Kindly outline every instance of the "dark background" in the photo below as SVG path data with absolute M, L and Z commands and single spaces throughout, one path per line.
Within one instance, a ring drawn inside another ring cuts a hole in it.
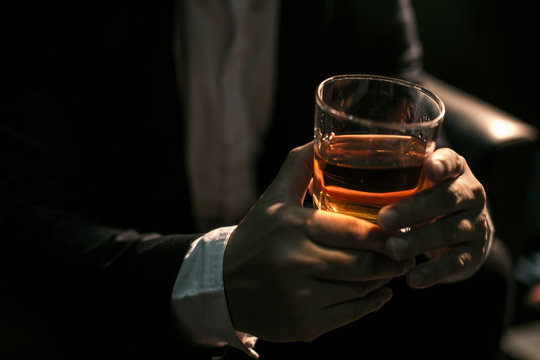
M 538 22 L 535 2 L 520 0 L 507 1 L 491 0 L 454 0 L 450 1 L 412 0 L 416 11 L 421 40 L 424 45 L 425 67 L 427 71 L 436 75 L 452 84 L 462 88 L 485 100 L 489 101 L 527 122 L 539 125 L 535 101 L 538 93 L 534 87 L 539 80 L 537 63 L 539 55 L 537 54 L 538 40 L 534 38 L 538 33 Z
M 419 29 L 419 34 L 424 46 L 424 66 L 427 72 L 491 104 L 540 129 L 540 118 L 538 114 L 538 107 L 540 91 L 539 84 L 538 26 L 539 20 L 535 2 L 522 0 L 505 1 L 499 0 L 455 0 L 449 1 L 413 0 Z M 524 220 L 531 233 L 531 241 L 540 242 L 540 158 L 538 150 L 534 165 L 536 174 L 531 184 L 523 184 L 530 187 L 529 218 Z

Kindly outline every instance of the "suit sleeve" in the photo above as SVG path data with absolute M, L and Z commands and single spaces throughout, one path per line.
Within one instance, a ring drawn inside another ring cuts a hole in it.
M 80 149 L 85 147 L 88 134 L 76 126 L 75 98 L 71 98 L 63 78 L 56 68 L 51 68 L 50 57 L 56 56 L 40 34 L 43 21 L 30 8 L 22 9 L 28 2 L 21 2 L 21 7 L 3 10 L 2 33 L 6 64 L 2 69 L 0 116 L 0 267 L 2 286 L 0 297 L 15 305 L 28 320 L 27 326 L 40 329 L 52 345 L 46 348 L 59 358 L 70 353 L 74 358 L 99 357 L 112 353 L 154 357 L 175 352 L 186 353 L 190 348 L 178 341 L 170 320 L 170 298 L 174 282 L 189 246 L 199 235 L 191 234 L 165 235 L 151 233 L 108 221 L 100 216 L 100 208 L 107 208 L 97 197 L 90 160 Z M 113 175 L 102 173 L 103 182 L 115 182 Z

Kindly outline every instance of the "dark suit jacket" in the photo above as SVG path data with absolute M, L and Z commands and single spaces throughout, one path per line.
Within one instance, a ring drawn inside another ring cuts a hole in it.
M 197 237 L 194 230 L 184 168 L 182 83 L 178 90 L 172 54 L 173 1 L 134 0 L 93 2 L 21 1 L 3 10 L 3 57 L 9 61 L 2 69 L 0 135 L 0 257 L 2 296 L 22 310 L 33 326 L 43 328 L 53 351 L 80 356 L 110 352 L 157 355 L 174 349 L 184 355 L 189 348 L 175 337 L 169 321 L 169 303 L 172 286 L 189 244 Z M 337 73 L 373 73 L 416 79 L 420 72 L 420 51 L 410 19 L 400 10 L 399 1 L 319 0 L 282 1 L 275 119 L 259 163 L 259 185 L 263 190 L 275 174 L 289 149 L 312 139 L 314 86 L 323 79 Z M 144 238 L 149 231 L 165 235 Z

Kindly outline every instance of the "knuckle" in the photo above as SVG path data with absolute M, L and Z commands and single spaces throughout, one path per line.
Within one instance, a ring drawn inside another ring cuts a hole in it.
M 458 179 L 450 184 L 446 190 L 442 194 L 442 202 L 449 207 L 455 207 L 459 205 L 462 201 L 464 196 L 464 188 Z
M 379 235 L 374 228 L 367 227 L 365 223 L 353 217 L 349 217 L 343 225 L 342 230 L 352 239 L 364 239 L 368 236 L 371 236 L 373 238 L 379 236 Z M 355 245 L 354 241 L 351 245 Z
M 462 240 L 472 245 L 476 245 L 479 244 L 482 248 L 487 241 L 489 233 L 488 232 L 488 226 L 489 228 L 487 217 L 485 213 L 481 213 L 479 216 L 472 218 L 461 218 L 457 220 L 454 231 L 455 235 L 454 241 L 459 243 L 461 239 Z
M 300 148 L 292 148 L 287 155 L 286 160 L 287 161 L 295 162 L 300 158 L 300 154 L 301 154 Z
M 482 254 L 482 249 L 472 243 L 468 243 L 460 247 L 453 252 L 453 257 L 450 269 L 452 269 L 450 277 L 461 276 L 471 274 L 478 268 Z
M 454 277 L 458 276 L 458 278 L 461 277 L 461 278 L 469 276 L 477 270 L 479 265 L 479 254 L 475 254 L 475 249 L 471 249 L 464 251 L 460 253 L 455 257 L 454 270 L 451 276 Z
M 265 212 L 266 216 L 270 217 L 275 220 L 280 218 L 280 217 L 284 210 L 283 209 L 286 205 L 282 203 L 274 203 L 264 209 L 264 214 Z
M 456 157 L 456 158 L 460 156 L 456 151 L 451 148 L 446 147 L 446 148 L 441 149 L 441 151 L 446 151 L 449 155 L 450 156 Z
M 460 155 L 452 149 L 448 148 L 444 148 L 439 150 L 437 160 L 438 160 L 445 164 L 447 172 L 449 170 L 453 174 L 458 174 L 462 173 L 465 167 L 466 163 L 465 158 Z
M 459 177 L 450 183 L 445 192 L 444 190 L 442 200 L 447 206 L 452 207 L 462 206 L 483 208 L 487 200 L 487 195 L 485 190 L 481 183 L 474 178 L 472 180 L 468 177 Z
M 473 191 L 473 193 L 476 199 L 484 206 L 487 200 L 487 195 L 484 187 L 478 182 L 477 185 Z
M 473 232 L 474 240 L 473 244 L 478 247 L 479 256 L 483 256 L 487 250 L 490 234 L 489 223 L 487 217 L 487 215 L 484 211 L 478 218 L 476 222 L 472 226 L 474 227 Z
M 466 159 L 462 156 L 454 152 L 457 158 L 457 172 L 460 174 L 464 172 L 468 165 Z
M 467 219 L 462 219 L 457 223 L 456 232 L 456 237 L 462 235 L 471 233 L 474 229 L 474 227 L 471 220 Z
M 276 209 L 274 213 L 273 212 L 274 218 L 274 223 L 277 227 L 286 229 L 302 227 L 305 223 L 305 218 L 295 207 L 287 206 L 283 205 Z
M 483 239 L 486 244 L 490 235 L 490 227 L 488 219 L 488 216 L 486 211 L 485 211 L 480 215 L 479 219 L 478 230 L 480 233 L 480 237 Z
M 470 235 L 474 230 L 474 226 L 471 220 L 466 218 L 458 218 L 458 219 L 443 221 L 444 227 L 443 236 L 445 236 L 445 242 L 449 245 L 457 244 L 470 237 Z
M 296 157 L 298 156 L 298 150 L 295 148 L 294 148 L 290 150 L 287 155 L 287 160 L 292 160 Z
M 473 257 L 470 251 L 464 251 L 457 255 L 455 264 L 458 271 L 463 272 L 467 271 L 471 266 Z
M 276 265 L 278 274 L 274 275 L 277 277 L 277 281 L 283 289 L 290 287 L 291 279 L 291 272 L 298 272 L 298 270 L 302 270 L 302 262 L 300 261 L 302 254 L 300 254 L 298 249 L 292 246 L 284 246 L 280 246 L 275 256 L 277 260 Z
M 312 246 L 309 242 L 301 241 L 283 241 L 280 246 L 276 246 L 274 252 L 268 256 L 273 258 L 273 267 L 276 273 L 273 275 L 280 287 L 284 289 L 292 289 L 291 298 L 294 298 L 297 303 L 309 303 L 308 299 L 313 299 L 313 289 L 298 289 L 293 286 L 299 277 L 303 277 L 309 274 L 325 274 L 333 271 L 330 264 L 314 254 L 312 251 Z

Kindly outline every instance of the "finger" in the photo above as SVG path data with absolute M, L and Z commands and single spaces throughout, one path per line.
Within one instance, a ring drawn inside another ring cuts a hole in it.
M 357 299 L 363 297 L 376 290 L 386 285 L 390 282 L 391 278 L 383 279 L 368 281 L 352 282 L 354 281 L 336 281 L 318 280 L 325 289 L 323 297 L 321 299 L 324 308 L 325 307 Z
M 343 326 L 358 320 L 368 314 L 378 310 L 391 299 L 393 294 L 391 289 L 384 287 L 370 293 L 362 298 L 351 301 L 338 304 L 328 307 L 321 312 L 318 319 L 322 329 L 319 331 L 319 335 Z
M 454 151 L 448 148 L 443 148 L 435 151 L 427 158 L 424 164 L 424 173 L 428 179 L 436 183 L 455 178 L 463 174 L 467 166 L 465 159 Z
M 353 217 L 326 211 L 312 211 L 308 217 L 306 229 L 308 237 L 315 243 L 331 247 L 358 250 L 368 250 L 386 254 L 385 242 L 391 233 L 384 231 L 378 226 L 369 222 Z
M 479 246 L 484 246 L 487 239 L 487 221 L 480 218 L 469 219 L 462 212 L 448 217 L 442 218 L 428 225 L 417 228 L 405 233 L 399 233 L 389 238 L 386 243 L 386 247 L 390 257 L 396 260 L 401 260 L 423 254 L 429 251 L 470 241 L 484 238 L 484 242 L 480 241 Z
M 368 251 L 353 251 L 325 248 L 320 248 L 317 255 L 320 260 L 319 265 L 312 271 L 312 276 L 318 279 L 344 281 L 364 281 L 375 280 L 398 277 L 408 272 L 415 264 L 414 258 L 405 259 L 401 261 L 396 261 L 384 256 Z
M 406 280 L 410 287 L 417 288 L 426 288 L 444 281 L 456 280 L 465 278 L 475 272 L 481 263 L 481 250 L 467 243 L 466 245 L 458 246 L 449 250 L 438 258 L 419 265 L 408 273 Z
M 403 228 L 426 223 L 438 218 L 447 216 L 464 210 L 476 212 L 480 212 L 484 208 L 486 199 L 485 191 L 480 183 L 470 173 L 469 176 L 462 176 L 456 179 L 446 181 L 432 188 L 423 191 L 404 200 L 385 207 L 379 213 L 378 218 L 378 222 L 381 227 L 388 231 L 395 231 Z
M 313 170 L 313 143 L 312 142 L 296 148 L 290 151 L 278 174 L 265 193 L 266 198 L 271 198 L 270 201 L 275 203 L 279 202 L 297 205 L 302 205 L 307 189 L 312 178 Z

